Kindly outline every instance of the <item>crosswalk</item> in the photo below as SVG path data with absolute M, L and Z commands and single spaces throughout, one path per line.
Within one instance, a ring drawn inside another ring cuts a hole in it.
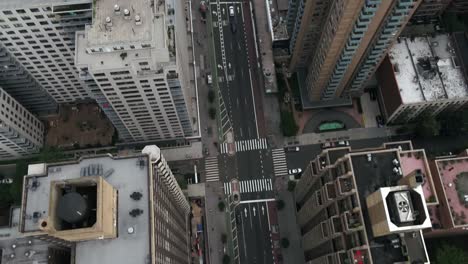
M 272 150 L 272 154 L 274 171 L 275 176 L 280 177 L 278 176 L 283 176 L 287 175 L 287 166 L 285 153 L 283 148 L 279 148 L 281 149 L 276 149 Z
M 219 179 L 219 172 L 218 161 L 217 157 L 210 157 L 205 159 L 205 164 L 206 178 L 206 182 L 211 182 L 220 180 Z
M 261 138 L 259 139 L 255 139 L 236 141 L 235 144 L 235 152 L 249 151 L 256 150 L 267 149 L 268 147 L 267 141 L 266 138 Z M 229 150 L 228 149 L 228 144 L 230 143 L 224 143 L 220 145 L 220 150 L 221 154 L 227 154 Z
M 270 179 L 253 179 L 255 180 L 239 181 L 239 192 L 242 193 L 260 192 L 265 191 L 272 191 L 273 189 L 272 180 Z M 225 194 L 229 195 L 232 193 L 232 189 L 231 182 L 225 182 L 224 185 L 224 190 Z

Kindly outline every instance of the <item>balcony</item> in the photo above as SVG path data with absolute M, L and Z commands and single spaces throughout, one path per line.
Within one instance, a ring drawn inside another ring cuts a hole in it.
M 344 217 L 345 221 L 346 229 L 347 230 L 351 231 L 360 229 L 363 226 L 361 220 L 360 210 L 354 210 L 357 212 L 346 212 L 344 213 Z
M 343 195 L 344 194 L 350 193 L 351 191 L 355 190 L 354 182 L 353 181 L 351 176 L 347 176 L 347 177 L 338 179 L 339 185 L 338 183 L 339 189 L 339 193 Z

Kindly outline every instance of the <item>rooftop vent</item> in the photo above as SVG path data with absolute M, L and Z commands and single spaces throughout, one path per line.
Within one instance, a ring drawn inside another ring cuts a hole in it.
M 120 14 L 120 6 L 116 4 L 114 7 L 114 13 L 116 14 Z
M 140 200 L 142 196 L 143 195 L 139 192 L 134 192 L 129 196 L 134 200 Z
M 134 232 L 134 228 L 133 227 L 129 227 L 127 230 L 128 235 L 129 234 L 133 234 Z
M 399 221 L 400 222 L 404 223 L 405 222 L 410 222 L 415 220 L 413 211 L 411 198 L 409 192 L 407 191 L 401 191 L 399 192 L 395 192 L 394 194 L 394 198 L 395 204 L 397 211 L 397 217 Z
M 110 17 L 106 17 L 105 22 L 106 22 L 106 26 L 112 26 L 112 21 Z
M 130 10 L 128 9 L 124 9 L 124 17 L 125 19 L 129 19 L 130 17 Z
M 141 17 L 139 15 L 135 15 L 135 24 L 137 25 L 141 25 L 142 24 Z

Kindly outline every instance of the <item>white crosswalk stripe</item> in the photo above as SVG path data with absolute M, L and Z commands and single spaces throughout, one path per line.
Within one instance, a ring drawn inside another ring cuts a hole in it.
M 224 143 L 220 145 L 220 150 L 221 154 L 227 154 L 228 152 L 228 144 L 226 143 Z
M 285 153 L 283 148 L 279 148 L 281 149 L 276 149 L 272 150 L 273 165 L 274 169 L 275 176 L 280 177 L 278 176 L 283 176 L 287 175 L 287 166 Z
M 256 180 L 239 181 L 239 192 L 242 193 L 260 192 L 267 191 L 272 191 L 273 189 L 272 180 L 270 179 L 254 179 Z M 227 183 L 224 183 L 224 190 L 225 194 L 230 195 L 232 192 L 231 182 Z
M 219 181 L 219 174 L 218 161 L 217 157 L 210 157 L 206 159 L 205 160 L 205 164 L 206 178 L 206 182 Z
M 268 148 L 268 146 L 266 138 L 263 138 L 259 139 L 254 139 L 237 141 L 235 142 L 235 146 L 236 152 L 249 151 L 255 150 L 266 149 Z M 225 153 L 223 151 L 223 147 L 221 147 L 221 153 Z

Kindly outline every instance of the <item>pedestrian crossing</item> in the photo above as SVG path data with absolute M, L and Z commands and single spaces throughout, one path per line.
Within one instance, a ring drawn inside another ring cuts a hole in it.
M 286 156 L 283 148 L 279 148 L 281 149 L 276 149 L 272 150 L 273 165 L 274 171 L 275 176 L 279 177 L 280 176 L 286 176 L 287 174 L 287 169 Z
M 218 161 L 217 157 L 210 157 L 205 159 L 205 163 L 206 179 L 205 181 L 208 182 L 219 181 L 219 172 Z
M 237 152 L 248 151 L 266 149 L 268 148 L 268 146 L 266 138 L 262 138 L 260 139 L 255 139 L 236 141 L 235 144 L 235 151 Z M 220 150 L 221 154 L 227 154 L 228 152 L 228 144 L 230 143 L 224 143 L 220 145 Z
M 255 180 L 239 181 L 239 192 L 242 193 L 260 192 L 265 191 L 272 191 L 273 189 L 272 180 L 270 179 L 253 179 Z M 231 182 L 228 182 L 224 183 L 224 191 L 226 195 L 228 195 L 232 194 L 232 189 Z

